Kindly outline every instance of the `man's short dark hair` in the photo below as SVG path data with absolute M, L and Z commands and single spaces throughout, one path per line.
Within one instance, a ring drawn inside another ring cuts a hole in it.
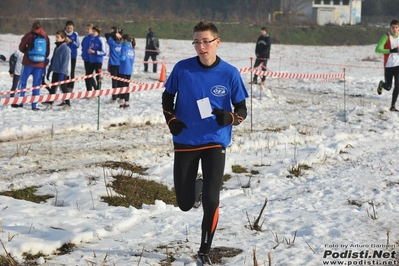
M 193 33 L 198 32 L 208 31 L 209 29 L 214 36 L 215 37 L 219 37 L 218 29 L 217 28 L 212 22 L 205 20 L 201 20 L 200 22 L 195 25 L 193 29 Z
M 268 28 L 266 27 L 262 27 L 261 30 L 268 31 Z

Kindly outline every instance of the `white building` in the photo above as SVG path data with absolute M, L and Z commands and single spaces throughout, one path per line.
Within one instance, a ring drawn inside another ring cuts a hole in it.
M 319 25 L 334 24 L 338 25 L 342 25 L 346 24 L 353 25 L 357 24 L 361 22 L 361 4 L 363 0 L 313 0 L 312 6 L 315 12 L 316 10 L 317 24 Z

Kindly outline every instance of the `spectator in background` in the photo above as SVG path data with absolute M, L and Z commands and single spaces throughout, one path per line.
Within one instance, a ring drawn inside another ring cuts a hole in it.
M 119 73 L 119 64 L 120 64 L 119 60 L 122 46 L 121 41 L 121 35 L 123 34 L 123 30 L 115 26 L 111 27 L 111 32 L 107 33 L 104 35 L 106 39 L 109 46 L 109 51 L 108 70 L 112 76 L 117 77 Z M 114 78 L 112 80 L 112 88 L 118 88 L 118 80 Z M 118 95 L 114 94 L 113 94 L 111 98 L 111 103 L 116 103 Z
M 90 46 L 90 42 L 93 37 L 93 33 L 92 28 L 93 28 L 93 24 L 89 23 L 85 26 L 86 35 L 83 39 L 81 45 L 81 55 L 83 62 L 84 60 L 85 75 L 88 75 L 93 73 L 94 72 L 89 73 L 90 67 L 90 59 L 88 51 L 89 51 Z M 93 77 L 89 78 L 85 78 L 86 91 L 90 91 L 95 88 L 96 83 Z
M 271 46 L 270 37 L 267 27 L 262 27 L 261 30 L 261 34 L 258 38 L 255 49 L 256 58 L 254 66 L 254 69 L 263 64 L 262 68 L 261 69 L 262 71 L 266 71 L 267 62 L 268 62 L 270 55 Z M 258 75 L 255 74 L 253 78 L 252 84 L 257 84 L 257 81 Z M 261 84 L 263 84 L 265 80 L 266 76 L 262 76 L 261 80 Z
M 66 42 L 71 51 L 71 57 L 70 64 L 71 62 L 70 73 L 70 77 L 71 79 L 75 78 L 75 73 L 76 61 L 78 52 L 77 52 L 80 45 L 79 35 L 78 34 L 75 30 L 73 21 L 70 20 L 66 22 L 65 27 L 66 38 Z M 74 87 L 74 82 L 67 83 L 67 87 L 72 91 Z
M 394 80 L 394 88 L 392 96 L 390 111 L 398 112 L 399 111 L 395 106 L 399 93 L 399 50 L 398 52 L 399 44 L 399 21 L 395 19 L 391 21 L 390 26 L 390 31 L 383 35 L 375 48 L 375 52 L 380 53 L 384 55 L 384 76 L 385 82 L 381 80 L 378 85 L 377 92 L 380 95 L 383 89 L 388 91 L 392 89 L 393 78 Z
M 28 79 L 31 74 L 33 77 L 32 87 L 41 85 L 43 75 L 45 70 L 46 64 L 46 60 L 50 53 L 50 43 L 49 38 L 46 33 L 43 29 L 41 24 L 38 20 L 32 24 L 31 31 L 27 33 L 23 36 L 19 45 L 19 49 L 24 55 L 22 61 L 23 68 L 22 73 L 20 77 L 20 84 L 19 88 L 22 89 L 26 88 Z M 42 55 L 35 55 L 36 57 L 45 58 L 43 59 L 32 61 L 35 59 L 30 55 L 33 55 L 29 52 L 37 49 L 32 49 L 35 39 L 39 39 L 44 38 L 43 46 L 39 50 L 44 50 Z M 32 96 L 36 96 L 40 95 L 40 89 L 33 89 L 32 92 Z M 37 106 L 37 102 L 32 102 L 31 106 L 34 111 L 40 110 Z M 23 107 L 23 105 L 17 105 L 13 104 L 12 107 Z M 25 91 L 20 93 L 21 97 L 25 96 Z
M 56 46 L 53 52 L 53 55 L 51 59 L 47 74 L 47 80 L 51 79 L 50 78 L 50 74 L 52 73 L 51 83 L 67 80 L 69 75 L 69 69 L 71 57 L 71 51 L 67 44 L 67 34 L 62 30 L 57 31 L 55 36 L 56 40 Z M 72 89 L 68 87 L 68 83 L 60 84 L 61 89 L 63 93 L 67 93 L 72 91 Z M 51 94 L 55 94 L 57 89 L 58 85 L 50 87 L 49 92 Z M 66 105 L 66 109 L 70 107 L 70 100 L 68 99 L 63 102 L 60 106 Z M 47 109 L 51 109 L 54 102 L 50 101 L 48 106 Z
M 89 55 L 90 62 L 89 67 L 89 71 L 87 71 L 91 74 L 95 71 L 97 74 L 102 69 L 102 65 L 103 63 L 104 57 L 106 54 L 106 45 L 104 39 L 100 36 L 101 30 L 100 26 L 95 26 L 92 28 L 93 32 L 93 37 L 90 41 L 90 47 L 88 51 Z M 95 87 L 95 90 L 101 89 L 99 87 L 100 76 L 98 74 L 96 77 L 97 84 L 96 82 L 94 89 Z
M 9 65 L 9 72 L 10 76 L 13 80 L 12 79 L 12 84 L 11 91 L 15 91 L 17 88 L 19 83 L 21 71 L 22 69 L 22 59 L 24 54 L 18 50 L 17 50 L 10 56 Z M 11 96 L 9 97 L 14 97 L 14 93 L 13 93 L 9 95 Z
M 153 62 L 153 73 L 157 73 L 157 55 L 160 53 L 159 48 L 159 40 L 154 31 L 153 28 L 150 27 L 146 36 L 146 43 L 144 61 L 144 72 L 148 72 L 148 61 L 150 56 Z
M 136 43 L 134 38 L 132 38 L 129 34 L 125 34 L 121 36 L 122 40 L 122 47 L 120 55 L 119 77 L 125 80 L 130 80 L 133 72 L 133 67 L 135 59 L 135 52 L 134 48 Z M 129 108 L 129 102 L 130 92 L 128 92 L 120 95 L 121 102 L 120 108 Z M 129 87 L 129 82 L 120 80 L 119 83 L 119 87 Z

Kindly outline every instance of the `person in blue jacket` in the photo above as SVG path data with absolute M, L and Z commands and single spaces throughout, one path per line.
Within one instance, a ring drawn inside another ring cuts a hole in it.
M 93 29 L 93 37 L 90 41 L 90 47 L 88 51 L 89 55 L 90 64 L 89 65 L 89 72 L 92 73 L 94 72 L 99 73 L 99 70 L 103 68 L 102 67 L 103 61 L 106 54 L 106 45 L 104 39 L 100 36 L 101 30 L 102 29 L 98 26 L 94 26 Z M 97 82 L 95 86 L 95 90 L 99 90 L 99 85 L 100 77 L 99 75 L 95 77 Z
M 193 29 L 193 45 L 197 55 L 193 57 L 180 61 L 175 65 L 165 84 L 165 89 L 162 95 L 162 106 L 165 119 L 173 138 L 174 150 L 174 187 L 178 206 L 183 211 L 189 211 L 193 206 L 196 200 L 195 190 L 199 164 L 201 160 L 203 182 L 202 199 L 203 212 L 201 242 L 197 256 L 197 265 L 211 265 L 209 254 L 219 216 L 219 199 L 225 165 L 226 147 L 230 144 L 232 135 L 232 126 L 238 125 L 247 117 L 246 99 L 248 95 L 239 72 L 237 68 L 222 60 L 216 53 L 217 48 L 221 42 L 217 27 L 211 22 L 204 20 L 197 23 Z
M 133 72 L 133 67 L 135 59 L 135 52 L 134 48 L 136 43 L 134 38 L 132 38 L 129 34 L 125 34 L 121 36 L 122 40 L 122 45 L 120 57 L 119 74 L 118 76 L 126 80 L 130 80 L 131 76 Z M 120 95 L 120 99 L 124 102 L 121 102 L 120 108 L 129 108 L 129 101 L 130 93 L 128 92 Z M 119 81 L 118 87 L 127 87 L 131 84 L 126 81 Z
M 65 29 L 64 29 L 67 36 L 66 38 L 66 42 L 71 51 L 71 58 L 70 63 L 71 61 L 70 73 L 70 77 L 71 79 L 75 78 L 75 71 L 76 63 L 78 52 L 77 52 L 80 45 L 80 41 L 78 33 L 75 30 L 73 21 L 69 20 L 68 20 L 65 25 Z M 74 86 L 74 82 L 70 82 L 67 86 L 72 90 L 73 90 Z
M 108 70 L 112 76 L 118 76 L 119 72 L 119 61 L 121 50 L 122 45 L 121 42 L 121 34 L 123 34 L 123 30 L 118 28 L 115 26 L 111 27 L 111 32 L 107 33 L 104 35 L 107 41 L 107 43 L 109 47 L 109 51 Z M 118 88 L 118 80 L 116 79 L 112 79 L 112 88 Z M 117 94 L 113 94 L 111 99 L 111 103 L 116 103 L 117 98 Z
M 52 73 L 51 79 L 51 83 L 67 80 L 69 75 L 69 69 L 71 57 L 71 51 L 67 44 L 67 39 L 66 41 L 67 35 L 63 30 L 58 30 L 55 35 L 56 40 L 55 44 L 56 46 L 54 50 L 46 76 L 49 81 L 51 73 Z M 69 84 L 65 83 L 60 85 L 62 93 L 67 93 L 73 91 L 67 86 Z M 57 89 L 58 85 L 50 86 L 49 93 L 51 94 L 55 94 Z M 70 99 L 64 101 L 66 108 L 70 108 Z M 48 103 L 47 109 L 51 109 L 54 102 L 50 101 L 45 103 Z
M 90 59 L 88 51 L 89 51 L 90 46 L 90 42 L 93 37 L 92 31 L 93 25 L 92 23 L 88 23 L 85 27 L 86 35 L 83 39 L 81 43 L 81 56 L 84 63 L 85 73 L 85 75 L 88 75 L 93 73 L 94 72 L 89 73 L 90 67 Z M 87 92 L 88 91 L 90 91 L 95 88 L 96 83 L 93 77 L 89 78 L 85 78 L 85 83 Z

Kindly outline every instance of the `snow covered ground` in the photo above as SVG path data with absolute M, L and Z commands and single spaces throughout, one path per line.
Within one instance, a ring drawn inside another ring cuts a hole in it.
M 389 111 L 392 92 L 376 93 L 376 85 L 383 76 L 382 56 L 374 54 L 374 46 L 326 47 L 283 45 L 272 45 L 271 59 L 268 64 L 269 71 L 299 74 L 345 74 L 345 80 L 333 80 L 294 78 L 268 78 L 263 91 L 257 86 L 249 87 L 250 73 L 242 75 L 252 97 L 248 98 L 249 116 L 243 124 L 234 128 L 233 140 L 228 149 L 225 172 L 233 176 L 224 186 L 221 195 L 220 219 L 213 246 L 241 249 L 242 253 L 224 260 L 220 265 L 254 265 L 254 249 L 259 265 L 309 266 L 334 265 L 397 265 L 396 254 L 399 248 L 399 230 L 397 224 L 399 216 L 398 113 Z M 23 262 L 23 253 L 51 255 L 37 260 L 40 265 L 159 265 L 169 251 L 176 258 L 172 265 L 193 265 L 200 239 L 201 208 L 185 213 L 173 206 L 157 201 L 140 209 L 108 206 L 99 197 L 108 195 L 104 183 L 112 181 L 111 173 L 106 173 L 105 182 L 103 168 L 97 165 L 108 160 L 134 163 L 148 168 L 145 178 L 172 187 L 173 150 L 171 139 L 161 111 L 161 89 L 131 93 L 131 109 L 123 110 L 106 102 L 111 98 L 102 96 L 100 103 L 99 130 L 97 130 L 98 108 L 96 99 L 73 99 L 71 112 L 55 106 L 52 110 L 33 112 L 28 104 L 18 109 L 0 105 L 0 191 L 14 190 L 39 185 L 39 193 L 57 195 L 57 205 L 54 198 L 40 204 L 0 196 L 0 239 L 4 245 L 0 250 L 0 255 L 5 256 L 5 248 L 17 262 Z M 221 43 L 219 56 L 240 69 L 250 66 L 250 58 L 254 51 L 254 43 Z M 192 56 L 195 52 L 190 41 L 161 40 L 161 58 L 165 58 L 168 74 L 178 60 Z M 156 83 L 160 74 L 143 74 L 144 40 L 138 38 L 136 62 L 133 79 L 145 83 Z M 0 34 L 0 53 L 8 57 L 16 49 L 21 36 Z M 7 62 L 0 62 L 0 92 L 9 91 L 11 86 Z M 268 202 L 261 218 L 262 231 L 250 231 L 248 218 L 252 223 L 259 215 L 266 198 Z M 77 245 L 69 255 L 50 256 L 66 242 Z M 238 174 L 232 172 L 231 165 L 241 165 L 254 173 Z M 288 170 L 308 166 L 299 177 L 290 175 Z M 74 91 L 85 91 L 84 81 L 77 81 Z M 76 77 L 84 75 L 82 62 L 78 61 Z M 105 77 L 103 88 L 110 88 L 111 80 Z M 89 182 L 90 177 L 97 177 L 98 182 Z

